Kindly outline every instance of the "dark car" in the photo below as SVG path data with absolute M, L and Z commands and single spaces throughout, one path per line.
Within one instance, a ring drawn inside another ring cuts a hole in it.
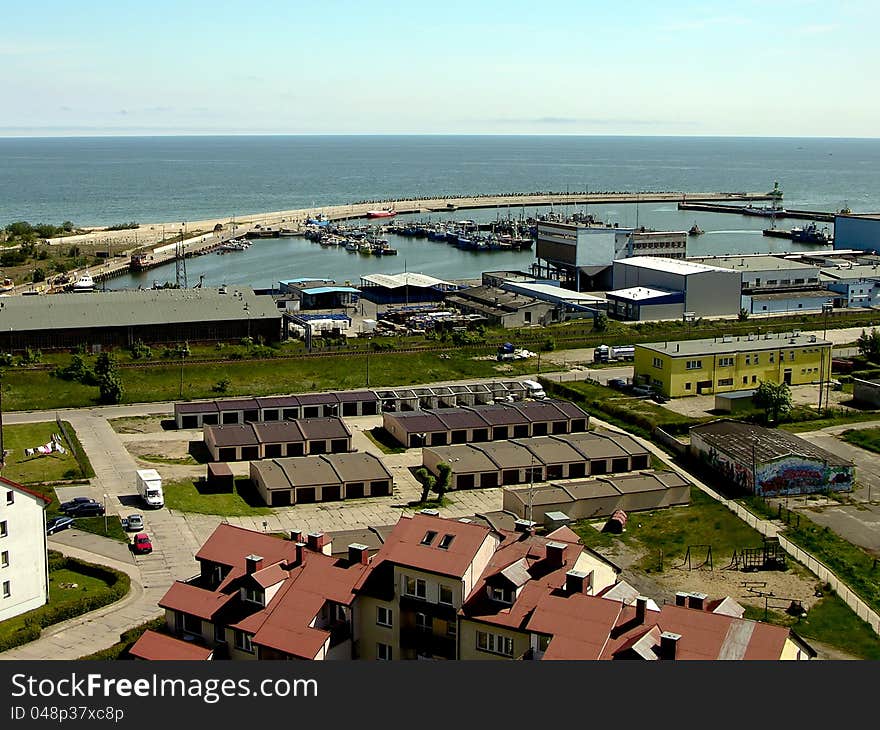
M 670 401 L 669 397 L 659 392 L 655 392 L 653 396 L 654 401 L 661 404 Z
M 618 390 L 622 390 L 626 388 L 628 384 L 626 380 L 621 378 L 612 378 L 607 382 L 608 387 Z
M 80 505 L 92 503 L 97 503 L 96 500 L 89 497 L 76 497 L 71 500 L 61 503 L 60 508 L 61 512 L 67 512 L 72 509 L 79 507 Z
M 73 526 L 75 521 L 72 517 L 66 516 L 57 516 L 47 521 L 46 530 L 47 535 L 51 535 L 55 533 Z
M 86 503 L 82 503 L 68 510 L 67 511 L 67 515 L 73 517 L 82 517 L 103 516 L 105 513 L 105 508 L 103 504 L 93 501 Z

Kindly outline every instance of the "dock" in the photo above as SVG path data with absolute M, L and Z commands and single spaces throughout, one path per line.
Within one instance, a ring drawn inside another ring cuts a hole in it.
M 786 218 L 827 222 L 834 222 L 836 214 L 832 212 L 801 210 L 783 208 L 777 213 L 758 216 L 743 212 L 744 206 L 682 201 L 678 203 L 678 210 L 690 210 L 706 212 L 727 213 L 746 215 L 750 217 L 759 217 L 781 219 Z

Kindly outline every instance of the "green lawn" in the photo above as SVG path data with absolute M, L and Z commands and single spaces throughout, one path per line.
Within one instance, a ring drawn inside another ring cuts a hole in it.
M 845 431 L 840 437 L 847 442 L 868 450 L 875 452 L 880 453 L 880 428 L 869 428 L 867 429 L 853 429 Z
M 227 516 L 255 516 L 272 514 L 272 510 L 264 505 L 248 479 L 235 479 L 235 492 L 216 493 L 206 490 L 201 482 L 195 482 L 190 480 L 169 482 L 163 485 L 166 506 L 177 511 L 204 514 Z
M 384 454 L 398 454 L 403 453 L 407 450 L 402 446 L 382 427 L 376 427 L 369 430 L 365 430 L 364 433 Z
M 28 484 L 36 482 L 52 482 L 85 478 L 89 476 L 90 464 L 85 475 L 81 470 L 73 453 L 64 440 L 56 422 L 44 422 L 40 423 L 7 425 L 3 427 L 4 448 L 9 451 L 2 474 L 6 478 L 22 484 Z M 66 451 L 64 455 L 54 452 L 47 455 L 26 456 L 25 450 L 46 444 L 52 439 L 53 433 L 62 436 L 62 445 Z M 75 432 L 69 424 L 64 423 L 72 436 Z M 74 448 L 81 448 L 74 436 Z
M 847 411 L 842 413 L 838 411 L 829 417 L 824 418 L 793 422 L 780 424 L 779 428 L 794 433 L 817 430 L 829 427 L 869 421 L 880 421 L 880 412 L 876 411 L 861 412 L 853 411 Z
M 58 569 L 49 573 L 49 593 L 50 601 L 46 606 L 16 616 L 0 623 L 0 644 L 17 632 L 29 626 L 37 615 L 45 613 L 50 610 L 63 610 L 68 606 L 75 604 L 86 595 L 108 590 L 111 584 L 100 578 L 85 574 L 69 568 Z
M 863 621 L 836 595 L 830 594 L 818 601 L 808 613 L 807 618 L 797 618 L 777 610 L 768 610 L 766 617 L 764 609 L 751 606 L 746 607 L 746 617 L 792 628 L 798 634 L 808 640 L 813 639 L 865 660 L 880 660 L 880 638 L 867 623 Z

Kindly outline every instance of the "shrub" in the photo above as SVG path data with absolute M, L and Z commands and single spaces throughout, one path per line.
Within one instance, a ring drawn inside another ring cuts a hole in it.
M 129 349 L 133 359 L 148 359 L 152 358 L 152 351 L 150 347 L 145 344 L 142 340 L 138 339 L 133 343 Z
M 212 391 L 218 393 L 223 393 L 227 392 L 230 382 L 229 378 L 223 378 L 212 386 Z

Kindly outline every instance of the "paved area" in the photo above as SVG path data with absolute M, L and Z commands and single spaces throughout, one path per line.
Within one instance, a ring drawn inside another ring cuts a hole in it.
M 50 537 L 50 549 L 61 549 L 63 553 L 68 549 L 75 549 L 95 555 L 106 557 L 121 563 L 136 564 L 135 557 L 129 549 L 127 545 L 119 541 L 72 528 L 58 533 Z M 113 517 L 109 519 L 117 519 Z

